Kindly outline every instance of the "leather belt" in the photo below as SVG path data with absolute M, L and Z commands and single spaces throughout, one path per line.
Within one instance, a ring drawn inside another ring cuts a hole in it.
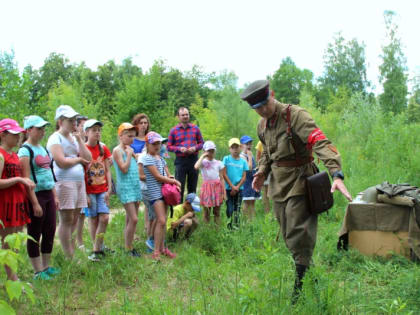
M 312 162 L 313 161 L 313 157 L 311 156 L 301 159 L 293 160 L 280 160 L 273 162 L 279 167 L 299 167 Z

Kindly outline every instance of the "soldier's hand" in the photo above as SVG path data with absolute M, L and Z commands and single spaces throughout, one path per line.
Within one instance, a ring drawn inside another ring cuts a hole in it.
M 264 184 L 265 178 L 266 180 L 264 173 L 260 172 L 258 172 L 253 176 L 254 178 L 252 183 L 252 187 L 255 191 L 259 192 L 262 188 Z
M 352 200 L 352 198 L 350 194 L 345 186 L 343 182 L 340 178 L 335 178 L 332 185 L 331 192 L 332 194 L 336 190 L 340 191 L 343 194 L 347 200 L 351 202 Z

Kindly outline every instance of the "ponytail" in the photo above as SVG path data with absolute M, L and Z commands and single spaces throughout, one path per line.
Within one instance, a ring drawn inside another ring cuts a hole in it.
M 99 139 L 97 143 L 97 144 L 99 147 L 100 155 L 101 157 L 104 156 L 104 150 L 100 143 Z

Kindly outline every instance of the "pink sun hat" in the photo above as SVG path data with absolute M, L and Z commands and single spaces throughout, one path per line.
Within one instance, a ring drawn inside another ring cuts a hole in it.
M 0 120 L 0 133 L 6 131 L 13 134 L 18 134 L 24 132 L 25 132 L 25 130 L 19 126 L 18 122 L 17 122 L 14 120 L 9 118 L 5 118 L 5 119 Z

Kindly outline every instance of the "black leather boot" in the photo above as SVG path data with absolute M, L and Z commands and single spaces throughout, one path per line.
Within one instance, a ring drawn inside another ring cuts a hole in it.
M 302 281 L 306 272 L 308 268 L 308 266 L 297 264 L 295 265 L 296 271 L 296 275 L 292 297 L 292 304 L 295 304 L 297 301 L 300 295 L 302 288 L 303 283 Z

